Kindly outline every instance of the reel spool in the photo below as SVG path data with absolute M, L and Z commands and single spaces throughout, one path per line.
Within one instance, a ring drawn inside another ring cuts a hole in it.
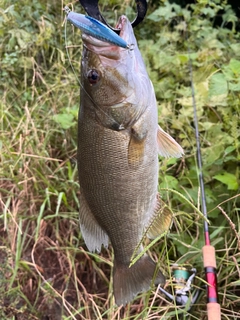
M 196 269 L 189 266 L 175 264 L 171 266 L 171 274 L 172 272 L 171 281 L 171 290 L 173 294 L 170 293 L 164 289 L 160 287 L 159 290 L 169 299 L 174 303 L 180 306 L 184 307 L 188 304 L 189 306 L 187 310 L 188 311 L 190 310 L 191 306 L 195 303 L 198 298 L 201 291 L 193 286 L 194 279 L 196 274 Z

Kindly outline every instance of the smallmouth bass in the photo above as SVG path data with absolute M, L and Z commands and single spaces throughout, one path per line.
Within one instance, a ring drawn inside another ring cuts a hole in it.
M 120 30 L 120 37 L 131 45 L 131 49 L 127 50 L 105 42 L 83 33 L 82 37 L 84 45 L 81 66 L 81 103 L 78 124 L 78 167 L 80 186 L 80 222 L 81 232 L 89 251 L 100 251 L 102 246 L 108 246 L 109 238 L 114 250 L 113 284 L 115 301 L 119 305 L 124 305 L 132 300 L 136 294 L 149 289 L 155 275 L 154 284 L 164 284 L 165 279 L 161 271 L 155 272 L 156 265 L 147 254 L 140 258 L 133 266 L 129 268 L 131 258 L 143 235 L 144 231 L 152 222 L 162 204 L 157 191 L 158 181 L 158 154 L 167 157 L 179 157 L 183 154 L 183 150 L 175 140 L 158 126 L 157 105 L 153 86 L 149 78 L 130 23 L 126 16 L 121 16 L 117 26 Z M 150 238 L 156 236 L 159 229 L 155 226 L 149 233 Z

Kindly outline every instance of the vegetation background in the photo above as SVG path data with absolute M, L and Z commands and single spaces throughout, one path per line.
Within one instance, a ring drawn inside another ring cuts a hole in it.
M 111 248 L 98 255 L 88 252 L 81 237 L 78 224 L 79 190 L 76 165 L 77 117 L 79 102 L 79 65 L 81 54 L 81 39 L 80 32 L 68 24 L 65 33 L 63 8 L 67 3 L 55 0 L 26 0 L 18 1 L 0 0 L 0 54 L 1 58 L 0 147 L 0 319 L 89 319 L 206 319 L 206 300 L 201 248 L 204 244 L 203 231 L 203 220 L 199 212 L 199 189 L 189 65 L 191 57 L 200 131 L 207 204 L 210 223 L 211 240 L 216 249 L 218 272 L 218 287 L 223 319 L 240 319 L 240 251 L 239 188 L 240 134 L 239 127 L 240 105 L 240 50 L 239 17 L 227 1 L 217 0 L 175 1 L 150 1 L 147 19 L 135 30 L 140 48 L 155 88 L 159 110 L 159 124 L 183 145 L 186 156 L 182 159 L 160 160 L 159 188 L 163 198 L 174 213 L 173 225 L 169 233 L 150 246 L 152 256 L 160 262 L 161 268 L 170 280 L 172 262 L 197 268 L 197 277 L 192 289 L 198 288 L 201 292 L 199 299 L 189 313 L 186 309 L 181 309 L 157 291 L 141 294 L 132 303 L 121 309 L 114 305 L 111 280 L 112 254 Z M 101 10 L 112 25 L 121 13 L 133 18 L 135 14 L 135 1 L 101 0 Z M 76 1 L 72 8 L 78 12 L 82 10 Z M 69 48 L 69 61 L 65 48 L 66 44 Z M 70 67 L 70 62 L 74 67 L 77 78 Z M 171 291 L 171 280 L 167 289 Z

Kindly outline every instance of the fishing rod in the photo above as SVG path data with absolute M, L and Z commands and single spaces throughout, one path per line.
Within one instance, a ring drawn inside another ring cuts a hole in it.
M 204 218 L 204 234 L 205 244 L 202 249 L 203 259 L 203 263 L 205 271 L 205 277 L 207 284 L 207 310 L 208 320 L 221 320 L 221 309 L 218 301 L 217 282 L 217 270 L 215 252 L 215 248 L 211 245 L 209 232 L 206 200 L 202 162 L 200 138 L 198 123 L 197 111 L 194 86 L 193 80 L 192 63 L 189 52 L 188 51 L 189 61 L 189 67 L 193 108 L 194 118 L 195 135 L 197 151 L 196 149 L 198 174 L 201 194 L 201 207 Z M 174 294 L 170 294 L 160 286 L 159 290 L 178 305 L 184 307 L 188 304 L 187 312 L 191 309 L 191 307 L 197 300 L 201 290 L 196 290 L 192 295 L 191 289 L 191 285 L 194 279 L 197 270 L 193 268 L 191 269 L 173 264 L 172 269 L 172 274 L 174 290 Z
M 201 206 L 202 212 L 205 218 L 204 221 L 204 232 L 205 244 L 202 249 L 203 257 L 203 263 L 205 271 L 205 276 L 207 284 L 207 308 L 208 320 L 221 320 L 221 311 L 220 304 L 218 303 L 217 280 L 215 249 L 211 244 L 209 231 L 207 219 L 207 211 L 205 191 L 202 164 L 201 148 L 199 131 L 198 126 L 197 108 L 196 107 L 195 93 L 193 80 L 192 63 L 191 59 L 189 54 L 189 66 L 191 86 L 194 117 L 195 136 L 196 140 L 197 152 L 197 161 L 199 180 L 201 195 Z
M 215 248 L 211 245 L 208 224 L 207 220 L 208 220 L 206 200 L 202 162 L 200 138 L 198 123 L 197 111 L 193 79 L 192 64 L 189 52 L 188 51 L 189 61 L 189 67 L 193 108 L 194 118 L 195 135 L 197 151 L 196 149 L 198 173 L 201 195 L 201 206 L 202 212 L 205 218 L 204 221 L 204 234 L 205 244 L 202 249 L 203 259 L 203 263 L 205 271 L 205 277 L 207 284 L 207 310 L 208 320 L 221 320 L 221 309 L 218 301 L 217 280 L 217 269 L 215 252 Z M 172 265 L 172 270 L 175 289 L 174 295 L 169 294 L 165 289 L 159 287 L 159 290 L 165 294 L 169 298 L 181 306 L 186 306 L 189 302 L 189 298 L 191 291 L 191 285 L 196 273 L 195 269 L 188 270 L 187 268 Z M 196 301 L 200 293 L 198 289 L 192 296 L 187 312 L 191 307 Z

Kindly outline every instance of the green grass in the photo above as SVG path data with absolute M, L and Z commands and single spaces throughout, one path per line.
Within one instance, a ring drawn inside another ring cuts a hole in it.
M 156 290 L 141 294 L 130 304 L 123 308 L 115 307 L 112 292 L 112 249 L 103 250 L 100 255 L 89 253 L 80 234 L 78 221 L 79 191 L 76 163 L 77 127 L 77 111 L 79 103 L 79 83 L 72 71 L 65 50 L 62 4 L 54 0 L 49 6 L 43 0 L 37 3 L 26 0 L 14 5 L 9 0 L 1 0 L 0 5 L 0 34 L 3 40 L 0 46 L 1 63 L 0 142 L 0 319 L 126 319 L 207 319 L 205 289 L 189 313 L 181 309 Z M 152 257 L 157 261 L 169 280 L 167 290 L 171 290 L 171 264 L 191 265 L 197 269 L 197 276 L 193 287 L 199 288 L 205 284 L 201 249 L 204 244 L 203 231 L 203 219 L 199 211 L 199 187 L 196 164 L 194 131 L 192 125 L 193 118 L 188 65 L 188 45 L 191 52 L 201 137 L 205 183 L 210 225 L 211 240 L 216 249 L 219 297 L 222 308 L 222 319 L 240 319 L 240 268 L 239 173 L 240 59 L 239 35 L 234 29 L 213 28 L 209 16 L 217 13 L 217 1 L 211 1 L 207 12 L 203 13 L 205 6 L 201 0 L 193 8 L 191 19 L 189 11 L 161 3 L 161 12 L 150 6 L 149 17 L 136 32 L 139 40 L 139 45 L 155 87 L 159 105 L 159 124 L 181 143 L 187 155 L 181 160 L 160 160 L 160 171 L 159 186 L 163 198 L 174 213 L 173 226 L 168 234 L 149 246 Z M 67 43 L 72 64 L 78 74 L 81 51 L 80 33 L 67 25 Z M 109 13 L 118 1 L 113 1 L 108 5 L 103 2 L 109 22 L 114 19 Z M 118 14 L 126 11 L 129 15 L 133 12 L 125 3 L 116 7 Z M 234 19 L 234 13 L 223 4 L 223 10 L 228 12 L 224 19 Z M 185 32 L 183 18 L 188 22 L 188 36 Z

